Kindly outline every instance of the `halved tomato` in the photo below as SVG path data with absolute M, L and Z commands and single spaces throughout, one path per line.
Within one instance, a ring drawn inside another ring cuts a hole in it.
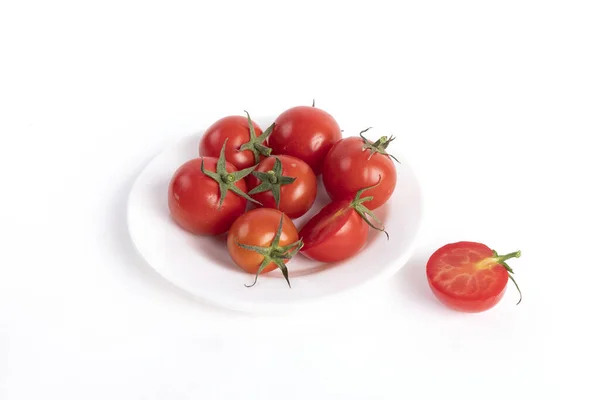
M 463 241 L 446 245 L 434 252 L 428 261 L 426 268 L 428 282 L 435 296 L 444 304 L 453 309 L 466 312 L 479 312 L 489 309 L 498 303 L 503 296 L 507 285 L 508 279 L 512 280 L 521 295 L 520 289 L 511 275 L 515 272 L 506 264 L 506 260 L 520 257 L 522 252 L 518 251 L 504 255 L 500 255 L 495 251 L 481 243 Z

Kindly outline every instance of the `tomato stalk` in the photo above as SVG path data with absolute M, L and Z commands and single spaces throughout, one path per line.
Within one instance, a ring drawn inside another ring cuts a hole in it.
M 283 216 L 282 214 L 278 228 L 271 244 L 269 247 L 253 246 L 240 243 L 236 240 L 236 244 L 243 249 L 256 252 L 264 257 L 256 273 L 254 281 L 251 285 L 244 285 L 247 287 L 253 287 L 257 282 L 258 277 L 265 268 L 273 261 L 281 271 L 289 286 L 291 288 L 287 266 L 286 266 L 284 261 L 290 259 L 296 255 L 304 245 L 302 239 L 285 246 L 279 246 L 279 243 L 282 231 L 283 223 Z
M 275 157 L 275 162 L 272 170 L 267 172 L 253 171 L 252 174 L 261 181 L 261 184 L 252 189 L 249 193 L 251 195 L 267 191 L 271 191 L 276 203 L 277 210 L 279 209 L 281 193 L 281 186 L 293 183 L 296 179 L 295 177 L 283 176 L 282 164 L 279 158 Z
M 368 187 L 362 189 L 357 192 L 353 200 L 350 204 L 349 207 L 353 208 L 370 227 L 377 230 L 385 233 L 388 240 L 389 240 L 389 235 L 382 223 L 372 211 L 362 204 L 364 203 L 373 200 L 374 196 L 368 196 L 361 199 L 361 195 L 367 190 L 375 188 L 381 183 L 381 176 L 379 176 L 379 180 L 375 185 Z M 376 226 L 368 217 L 374 220 L 380 227 Z
M 225 150 L 228 139 L 225 138 L 216 167 L 216 172 L 205 170 L 204 165 L 204 158 L 202 158 L 201 167 L 201 172 L 213 179 L 219 185 L 220 197 L 218 209 L 222 207 L 223 204 L 228 191 L 232 191 L 239 196 L 245 199 L 253 202 L 257 204 L 262 205 L 261 203 L 253 199 L 236 186 L 235 183 L 250 174 L 256 167 L 256 165 L 239 171 L 229 173 L 226 168 Z
M 388 156 L 398 163 L 400 163 L 397 158 L 387 152 L 386 150 L 388 146 L 392 141 L 396 139 L 393 135 L 389 137 L 385 136 L 380 137 L 376 142 L 372 142 L 366 138 L 362 135 L 373 127 L 370 127 L 358 133 L 364 143 L 363 150 L 370 150 L 369 160 L 375 152 L 383 155 Z
M 512 268 L 505 261 L 512 258 L 519 258 L 521 255 L 521 250 L 504 255 L 499 256 L 497 252 L 493 250 L 493 257 L 494 262 L 502 265 L 508 272 L 508 276 L 513 283 L 517 289 L 520 296 L 520 298 L 516 305 L 521 304 L 522 298 L 522 293 L 516 281 L 513 276 L 514 272 Z
M 267 157 L 272 153 L 272 149 L 264 145 L 263 144 L 273 131 L 275 124 L 271 124 L 261 135 L 257 137 L 255 129 L 249 114 L 247 111 L 244 111 L 247 115 L 250 137 L 249 141 L 245 143 L 240 146 L 239 151 L 243 151 L 248 150 L 252 152 L 254 156 L 255 163 L 259 163 L 261 155 Z

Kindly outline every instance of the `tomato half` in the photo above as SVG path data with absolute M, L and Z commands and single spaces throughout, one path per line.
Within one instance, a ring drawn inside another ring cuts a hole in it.
M 247 212 L 236 220 L 229 231 L 227 241 L 227 247 L 232 260 L 245 271 L 256 275 L 254 284 L 258 275 L 272 271 L 277 268 L 281 269 L 286 280 L 289 285 L 288 271 L 285 265 L 298 251 L 302 246 L 302 241 L 298 239 L 298 233 L 291 219 L 281 212 L 277 210 L 266 208 L 259 208 Z
M 397 179 L 396 169 L 394 163 L 385 149 L 393 139 L 385 137 L 374 143 L 369 141 L 361 136 L 342 139 L 333 146 L 325 158 L 323 170 L 323 183 L 331 199 L 336 200 L 350 197 L 360 189 L 375 184 L 381 178 L 381 185 L 364 192 L 364 196 L 373 196 L 373 200 L 365 203 L 366 207 L 373 210 L 384 204 L 391 196 L 395 188 Z
M 368 234 L 369 226 L 383 232 L 387 235 L 383 227 L 376 227 L 369 218 L 381 226 L 381 223 L 373 213 L 362 204 L 372 199 L 368 197 L 361 197 L 363 192 L 371 188 L 367 187 L 356 192 L 354 199 L 349 199 L 334 201 L 328 204 L 306 223 L 299 234 L 304 243 L 301 253 L 311 259 L 323 262 L 335 262 L 344 260 L 353 256 L 359 252 L 366 243 Z
M 263 143 L 270 132 L 270 128 L 263 134 L 262 128 L 248 117 L 238 116 L 227 116 L 217 121 L 206 130 L 200 142 L 199 149 L 200 156 L 218 157 L 223 144 L 227 141 L 225 156 L 227 161 L 231 163 L 238 169 L 245 169 L 258 163 L 261 155 L 266 156 L 270 154 L 270 150 Z
M 311 207 L 315 200 L 317 193 L 317 179 L 311 168 L 302 160 L 289 156 L 281 155 L 279 156 L 271 156 L 262 160 L 252 174 L 247 177 L 248 190 L 251 197 L 260 202 L 265 207 L 278 209 L 293 219 L 304 215 Z
M 520 251 L 501 256 L 484 244 L 464 241 L 445 245 L 432 254 L 426 266 L 427 279 L 434 294 L 441 302 L 451 308 L 465 312 L 479 312 L 487 310 L 497 304 L 503 296 L 509 278 L 516 284 L 512 276 L 513 271 L 506 263 L 507 259 L 520 257 Z
M 273 148 L 273 154 L 283 154 L 296 157 L 307 163 L 317 176 L 321 173 L 325 156 L 334 144 L 342 138 L 339 125 L 331 115 L 319 108 L 307 106 L 298 106 L 285 111 L 277 117 L 273 131 L 268 140 L 269 147 Z

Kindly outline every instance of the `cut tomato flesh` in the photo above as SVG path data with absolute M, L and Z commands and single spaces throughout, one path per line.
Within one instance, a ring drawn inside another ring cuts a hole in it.
M 479 243 L 467 242 L 460 242 L 442 247 L 432 255 L 427 265 L 427 275 L 432 287 L 446 296 L 457 299 L 474 300 L 482 300 L 496 296 L 504 290 L 508 277 L 506 269 L 500 264 L 494 262 L 493 251 L 486 246 Z
M 350 206 L 350 201 L 346 200 L 342 201 L 337 201 L 330 203 L 326 206 L 302 228 L 301 232 L 305 250 L 318 245 L 341 229 L 355 211 Z

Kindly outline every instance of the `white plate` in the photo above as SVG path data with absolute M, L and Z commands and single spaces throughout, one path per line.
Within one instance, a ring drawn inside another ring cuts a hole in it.
M 376 210 L 376 214 L 383 220 L 391 239 L 387 241 L 384 234 L 371 230 L 368 242 L 360 253 L 351 259 L 332 265 L 315 262 L 298 255 L 288 263 L 292 288 L 288 287 L 279 270 L 261 276 L 254 287 L 248 288 L 243 285 L 252 283 L 253 276 L 240 270 L 231 260 L 225 246 L 226 234 L 219 237 L 197 237 L 182 230 L 170 218 L 167 202 L 168 184 L 174 171 L 183 163 L 198 156 L 198 145 L 201 135 L 197 134 L 183 139 L 154 158 L 141 173 L 133 185 L 128 202 L 128 226 L 134 245 L 145 260 L 163 277 L 180 288 L 210 303 L 239 311 L 267 312 L 302 304 L 345 292 L 375 279 L 389 277 L 407 262 L 412 252 L 422 216 L 422 196 L 417 180 L 410 166 L 400 157 L 401 164 L 397 166 L 397 186 L 392 198 L 383 206 Z M 294 221 L 298 228 L 330 200 L 319 181 L 319 194 L 312 209 L 304 216 Z M 257 119 L 261 126 L 266 127 L 273 120 Z M 351 130 L 344 126 L 346 136 L 351 132 L 358 133 L 359 129 Z M 372 129 L 369 137 L 377 137 L 377 129 Z M 399 146 L 395 141 L 389 150 Z

